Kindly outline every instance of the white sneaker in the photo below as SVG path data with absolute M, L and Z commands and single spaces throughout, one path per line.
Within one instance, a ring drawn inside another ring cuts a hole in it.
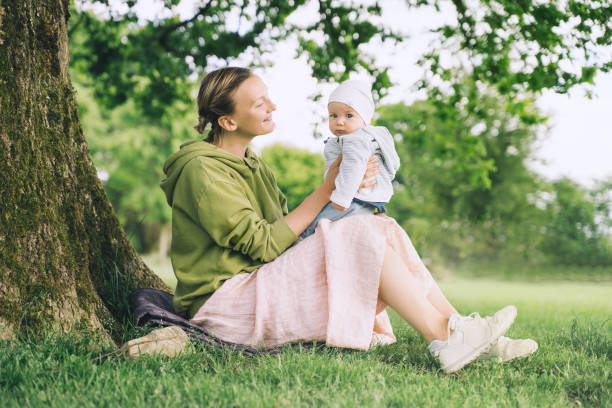
M 533 339 L 512 339 L 507 337 L 501 336 L 498 340 L 491 345 L 490 349 L 479 356 L 479 359 L 486 360 L 492 360 L 497 359 L 502 362 L 507 362 L 512 360 L 526 357 L 533 354 L 538 349 L 538 345 Z
M 491 316 L 483 318 L 476 313 L 466 316 L 455 314 L 449 318 L 448 327 L 449 338 L 444 342 L 435 340 L 429 345 L 430 352 L 439 359 L 442 368 L 445 372 L 450 373 L 457 371 L 472 361 L 489 348 L 490 345 L 506 332 L 513 322 L 517 314 L 516 306 L 506 306 Z

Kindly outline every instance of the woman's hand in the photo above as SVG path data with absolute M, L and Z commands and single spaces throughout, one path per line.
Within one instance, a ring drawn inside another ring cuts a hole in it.
M 379 164 L 374 155 L 369 158 L 367 165 L 366 171 L 364 175 L 362 183 L 360 184 L 360 188 L 364 188 L 371 187 L 376 184 L 377 180 L 373 178 L 378 172 Z M 371 178 L 373 179 L 366 182 L 365 180 Z

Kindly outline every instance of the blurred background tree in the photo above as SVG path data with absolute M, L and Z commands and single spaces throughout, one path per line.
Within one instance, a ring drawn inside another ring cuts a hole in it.
M 402 159 L 402 166 L 396 178 L 397 192 L 391 206 L 403 226 L 409 230 L 422 248 L 429 248 L 440 242 L 447 242 L 446 246 L 438 246 L 437 251 L 449 260 L 459 260 L 467 256 L 485 256 L 503 251 L 509 234 L 525 244 L 523 256 L 527 258 L 534 236 L 521 228 L 511 232 L 508 226 L 522 224 L 536 215 L 528 197 L 536 196 L 539 186 L 538 176 L 527 168 L 527 161 L 532 158 L 532 145 L 545 120 L 527 100 L 519 102 L 492 89 L 479 91 L 470 80 L 459 85 L 455 94 L 445 98 L 436 96 L 409 106 L 399 104 L 382 108 L 377 123 L 388 127 L 395 136 L 397 149 Z M 460 101 L 455 100 L 457 94 L 471 94 Z
M 610 242 L 609 228 L 611 219 L 610 214 L 612 210 L 610 192 L 610 182 L 604 183 L 594 189 L 588 190 L 569 179 L 564 178 L 552 183 L 552 190 L 555 197 L 546 205 L 545 212 L 546 216 L 543 233 L 543 238 L 540 245 L 542 252 L 549 257 L 551 261 L 560 264 L 574 264 L 590 266 L 612 265 L 612 252 Z
M 550 89 L 563 93 L 577 85 L 591 84 L 595 73 L 610 71 L 612 63 L 605 51 L 612 39 L 612 5 L 605 1 L 532 2 L 512 1 L 481 2 L 408 0 L 405 7 L 453 7 L 457 22 L 440 26 L 430 51 L 421 58 L 426 74 L 417 86 L 426 91 L 426 98 L 409 105 L 402 104 L 380 107 L 377 123 L 391 129 L 402 161 L 389 211 L 407 231 L 425 257 L 452 264 L 478 260 L 612 266 L 610 181 L 589 189 L 568 180 L 545 181 L 527 166 L 534 158 L 533 143 L 547 133 L 546 118 L 534 106 L 541 90 Z M 81 1 L 75 7 L 70 21 L 71 75 L 78 93 L 81 120 L 96 165 L 114 209 L 137 249 L 145 254 L 158 248 L 162 259 L 167 251 L 170 211 L 158 187 L 163 161 L 185 141 L 194 137 L 193 94 L 197 80 L 212 62 L 243 57 L 255 65 L 278 43 L 290 37 L 298 40 L 296 55 L 307 55 L 313 77 L 320 81 L 342 81 L 355 71 L 365 71 L 373 80 L 376 97 L 381 98 L 391 85 L 386 68 L 359 48 L 374 40 L 402 42 L 405 37 L 376 23 L 382 2 L 317 1 L 319 18 L 312 24 L 287 23 L 290 16 L 308 3 L 304 0 L 234 1 L 197 1 L 193 15 L 181 20 L 173 10 L 179 0 L 163 0 L 168 16 L 145 22 L 134 12 L 139 1 L 114 1 L 111 8 L 108 1 Z M 261 155 L 273 169 L 292 209 L 320 183 L 324 169 L 321 155 L 282 145 L 265 147 Z M 103 14 L 82 10 L 93 3 L 109 6 Z
M 145 117 L 129 101 L 118 107 L 111 109 L 102 104 L 98 104 L 93 97 L 93 90 L 83 85 L 84 81 L 78 73 L 73 73 L 72 78 L 76 90 L 82 126 L 85 130 L 91 154 L 107 194 L 123 227 L 135 248 L 142 253 L 148 253 L 156 249 L 160 249 L 160 256 L 164 257 L 168 249 L 171 211 L 159 189 L 159 182 L 162 176 L 161 167 L 170 153 L 178 149 L 181 141 L 192 137 L 190 121 L 186 113 L 187 109 L 179 102 L 167 109 L 168 114 L 155 120 Z
M 471 82 L 466 82 L 462 92 L 479 92 L 462 102 L 433 98 L 410 105 L 399 104 L 382 107 L 377 123 L 388 127 L 394 136 L 402 165 L 396 177 L 396 192 L 389 205 L 390 212 L 406 230 L 424 255 L 453 264 L 467 260 L 497 260 L 501 262 L 612 266 L 610 233 L 611 209 L 610 183 L 604 182 L 590 190 L 566 179 L 548 183 L 527 166 L 534 159 L 533 144 L 546 130 L 546 120 L 528 99 L 516 100 L 491 88 L 483 92 L 476 89 Z
M 324 159 L 322 155 L 310 152 L 306 150 L 280 144 L 276 144 L 266 147 L 262 150 L 261 155 L 262 159 L 268 164 L 273 171 L 277 180 L 279 187 L 283 192 L 287 198 L 289 211 L 294 209 L 310 194 L 322 183 L 324 176 Z

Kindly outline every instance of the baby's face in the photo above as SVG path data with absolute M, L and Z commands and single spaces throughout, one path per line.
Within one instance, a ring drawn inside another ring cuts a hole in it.
M 328 104 L 329 120 L 329 130 L 336 136 L 340 136 L 352 133 L 364 127 L 365 123 L 358 113 L 346 104 L 338 102 L 332 102 Z

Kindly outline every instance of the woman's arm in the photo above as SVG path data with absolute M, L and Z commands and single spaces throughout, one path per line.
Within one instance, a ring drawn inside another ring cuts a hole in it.
M 338 173 L 342 155 L 338 155 L 340 156 L 331 164 L 329 168 L 323 184 L 312 193 L 296 208 L 284 217 L 285 220 L 293 232 L 299 236 L 310 224 L 329 201 L 332 193 L 335 188 L 335 180 Z M 363 179 L 368 179 L 374 176 L 377 172 L 378 163 L 372 155 L 368 161 L 368 165 Z M 370 187 L 376 183 L 375 179 L 365 182 L 363 182 L 360 187 Z

